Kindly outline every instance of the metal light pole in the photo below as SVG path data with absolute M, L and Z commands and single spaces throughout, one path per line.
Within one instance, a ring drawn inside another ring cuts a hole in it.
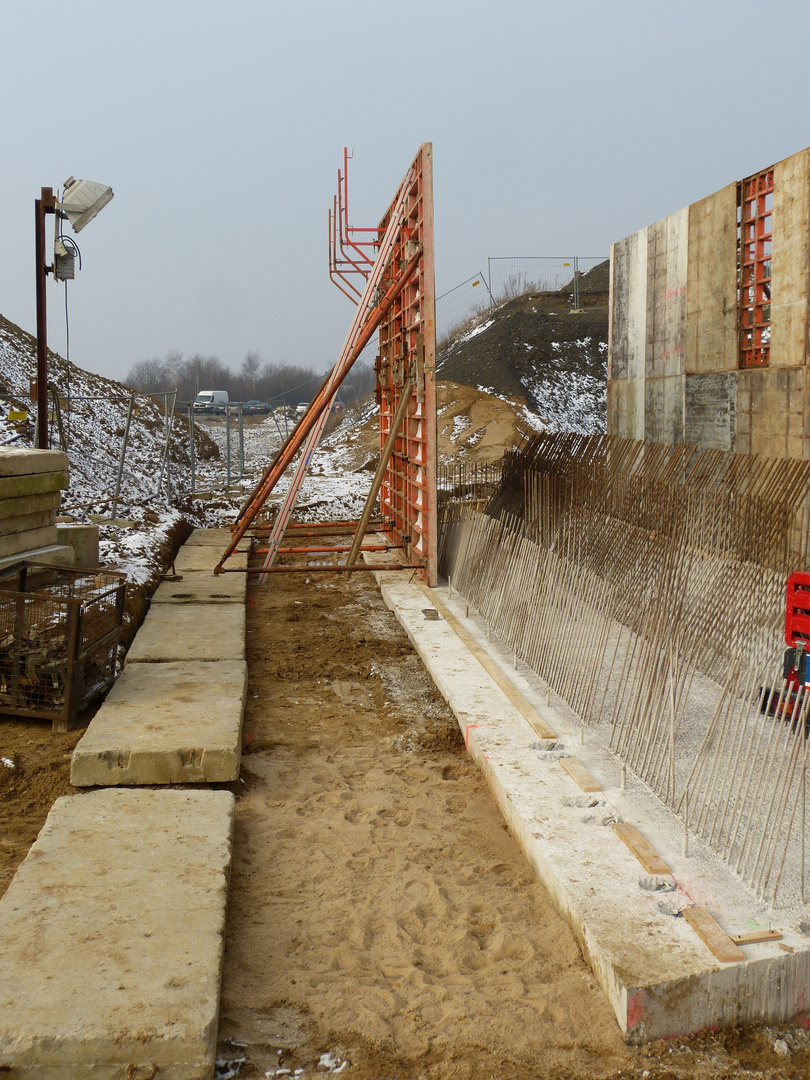
M 35 200 L 35 239 L 36 287 L 37 359 L 37 381 L 36 386 L 37 408 L 37 430 L 36 449 L 49 449 L 47 386 L 47 320 L 46 297 L 46 274 L 53 268 L 45 265 L 45 215 L 56 213 L 56 202 L 53 188 L 42 187 L 40 198 Z

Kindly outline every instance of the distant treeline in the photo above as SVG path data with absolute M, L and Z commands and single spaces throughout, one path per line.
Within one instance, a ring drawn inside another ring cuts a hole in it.
M 178 390 L 178 401 L 192 401 L 201 390 L 226 390 L 231 401 L 261 400 L 269 402 L 271 406 L 294 405 L 311 399 L 325 377 L 309 367 L 262 361 L 258 353 L 252 351 L 246 355 L 237 374 L 215 356 L 205 357 L 197 355 L 186 358 L 179 352 L 171 352 L 164 358 L 154 358 L 137 362 L 126 375 L 125 382 L 137 390 L 149 394 Z M 357 364 L 350 372 L 338 392 L 338 398 L 349 406 L 357 404 L 366 398 L 375 386 L 374 369 Z

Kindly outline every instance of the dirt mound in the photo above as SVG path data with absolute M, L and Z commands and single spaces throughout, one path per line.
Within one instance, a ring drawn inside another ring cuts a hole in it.
M 497 396 L 484 390 L 453 382 L 439 381 L 437 385 L 437 452 L 439 463 L 462 461 L 481 464 L 499 462 L 505 450 L 516 448 L 526 435 L 544 428 L 521 401 Z M 325 440 L 313 459 L 312 475 L 321 475 L 327 472 L 373 472 L 379 459 L 379 417 L 377 407 L 370 405 L 358 416 L 349 418 Z
M 608 333 L 607 276 L 610 264 L 604 263 L 580 279 L 582 309 L 571 310 L 568 285 L 558 293 L 530 293 L 508 301 L 478 317 L 439 350 L 436 370 L 441 378 L 521 402 L 548 428 L 592 433 L 606 430 L 607 337 Z

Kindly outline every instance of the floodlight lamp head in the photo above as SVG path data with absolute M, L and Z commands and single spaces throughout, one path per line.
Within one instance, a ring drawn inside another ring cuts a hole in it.
M 65 182 L 61 203 L 57 203 L 57 207 L 69 220 L 74 232 L 78 233 L 113 199 L 113 192 L 110 187 L 99 183 L 83 180 L 76 180 L 71 176 Z

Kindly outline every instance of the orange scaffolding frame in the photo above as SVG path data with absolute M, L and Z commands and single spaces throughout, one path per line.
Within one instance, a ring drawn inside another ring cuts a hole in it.
M 432 147 L 428 142 L 421 147 L 376 230 L 352 228 L 348 223 L 348 152 L 344 150 L 344 170 L 338 173 L 338 193 L 329 216 L 329 270 L 331 279 L 358 307 L 338 361 L 233 523 L 232 538 L 215 569 L 215 573 L 232 572 L 225 564 L 258 515 L 272 491 L 300 450 L 304 451 L 269 539 L 262 575 L 294 568 L 272 566 L 288 527 L 297 494 L 339 386 L 375 331 L 379 330 L 376 394 L 380 409 L 381 460 L 369 500 L 357 528 L 348 562 L 334 564 L 333 569 L 363 568 L 354 562 L 368 525 L 375 489 L 379 488 L 382 521 L 380 527 L 390 548 L 402 548 L 406 557 L 399 563 L 386 565 L 386 569 L 406 568 L 420 573 L 431 587 L 437 583 L 435 335 L 435 302 L 433 236 Z M 348 277 L 357 273 L 366 280 L 362 292 Z

